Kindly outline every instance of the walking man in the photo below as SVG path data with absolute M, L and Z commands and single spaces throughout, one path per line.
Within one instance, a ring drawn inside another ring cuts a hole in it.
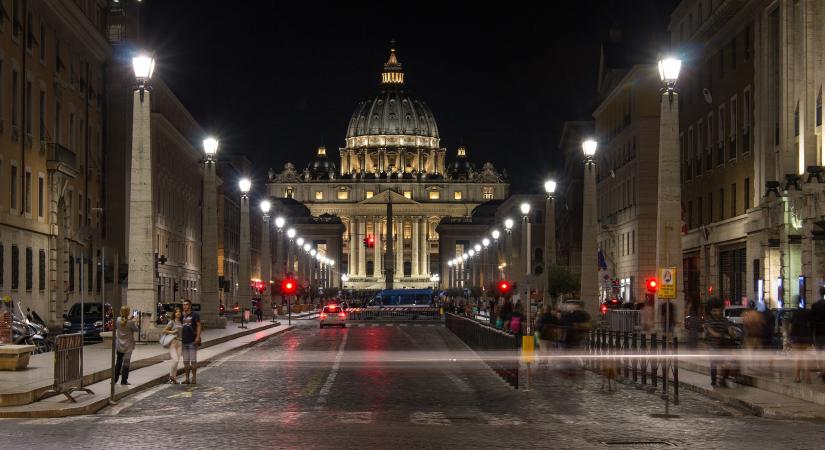
M 185 376 L 185 380 L 182 384 L 190 384 L 190 371 L 191 373 L 191 384 L 197 384 L 196 376 L 197 372 L 197 349 L 201 342 L 201 338 L 202 324 L 198 313 L 192 311 L 192 304 L 190 300 L 184 300 L 183 305 L 183 312 L 181 337 Z

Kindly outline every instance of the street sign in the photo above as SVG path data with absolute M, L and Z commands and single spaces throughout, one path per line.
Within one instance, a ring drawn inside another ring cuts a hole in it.
M 660 285 L 658 291 L 658 297 L 661 299 L 676 299 L 676 290 L 677 276 L 675 267 L 660 268 Z

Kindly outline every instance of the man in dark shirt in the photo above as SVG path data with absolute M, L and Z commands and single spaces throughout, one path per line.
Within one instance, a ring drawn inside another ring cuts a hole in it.
M 710 318 L 706 321 L 705 326 L 708 336 L 708 343 L 712 350 L 716 352 L 722 352 L 732 348 L 735 343 L 730 329 L 731 324 L 723 315 L 721 304 L 712 300 L 709 302 L 711 309 Z M 728 376 L 728 369 L 721 354 L 720 356 L 711 356 L 710 361 L 710 371 L 711 385 L 716 387 L 717 381 L 717 366 L 723 365 L 722 374 L 721 387 L 727 387 L 726 380 Z
M 201 343 L 201 334 L 202 326 L 200 318 L 197 312 L 192 311 L 192 304 L 190 300 L 184 300 L 183 305 L 183 312 L 181 337 L 185 376 L 185 380 L 182 384 L 190 384 L 190 371 L 191 373 L 191 384 L 196 384 L 197 362 L 197 348 Z

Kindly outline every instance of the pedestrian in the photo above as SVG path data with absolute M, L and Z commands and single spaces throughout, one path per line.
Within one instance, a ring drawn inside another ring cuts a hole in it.
M 727 378 L 731 375 L 731 371 L 722 353 L 729 350 L 735 346 L 734 334 L 732 329 L 732 325 L 723 315 L 721 299 L 716 298 L 711 298 L 708 303 L 710 308 L 710 316 L 705 324 L 705 328 L 708 335 L 708 343 L 711 348 L 716 354 L 711 356 L 709 362 L 711 383 L 712 387 L 717 385 L 717 378 L 718 366 L 722 367 L 721 387 L 728 387 L 727 382 Z
M 170 358 L 171 364 L 169 382 L 171 384 L 178 384 L 176 377 L 177 377 L 177 371 L 182 353 L 181 335 L 182 327 L 182 312 L 180 308 L 176 307 L 173 312 L 171 317 L 167 325 L 163 331 L 164 334 L 169 334 L 175 336 L 169 346 L 170 352 Z
M 262 300 L 260 300 L 256 303 L 255 307 L 255 311 L 257 322 L 261 322 L 263 321 Z
M 789 338 L 792 351 L 794 355 L 795 363 L 795 374 L 794 383 L 801 383 L 803 375 L 806 383 L 810 383 L 810 373 L 807 360 L 807 354 L 811 347 L 813 337 L 812 332 L 810 311 L 806 309 L 800 309 L 794 312 L 791 322 L 789 332 Z
M 134 333 L 139 331 L 139 327 L 132 316 L 130 306 L 121 306 L 120 315 L 116 323 L 116 360 L 113 383 L 117 383 L 119 378 L 122 385 L 129 385 L 128 380 L 131 356 L 135 346 Z
M 507 299 L 505 299 L 503 304 L 499 311 L 498 317 L 496 323 L 496 328 L 501 329 L 508 329 L 510 317 L 513 310 L 513 306 L 511 302 Z
M 184 300 L 183 305 L 182 329 L 181 333 L 182 353 L 184 365 L 185 379 L 184 384 L 190 384 L 190 372 L 191 374 L 191 384 L 197 384 L 197 349 L 201 342 L 201 336 L 202 326 L 200 318 L 197 312 L 192 311 L 192 304 L 190 300 Z
M 555 332 L 556 318 L 553 313 L 550 306 L 543 306 L 541 316 L 540 314 L 536 321 L 536 334 L 539 350 L 543 357 L 547 357 L 547 365 L 549 368 L 549 356 L 552 350 L 553 343 L 555 338 Z
M 744 336 L 743 347 L 748 351 L 751 363 L 757 357 L 756 352 L 762 347 L 763 339 L 763 334 L 765 330 L 764 320 L 764 316 L 751 305 L 751 309 L 746 310 L 743 316 L 743 326 Z
M 822 353 L 825 348 L 825 287 L 820 288 L 820 298 L 812 304 L 810 314 L 813 331 L 813 340 L 818 359 L 817 363 L 821 372 L 820 377 L 825 383 L 825 361 L 822 357 Z

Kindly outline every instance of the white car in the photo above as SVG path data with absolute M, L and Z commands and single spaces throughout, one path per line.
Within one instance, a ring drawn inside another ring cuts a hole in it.
M 743 327 L 743 317 L 746 311 L 747 311 L 751 308 L 740 306 L 732 306 L 724 309 L 723 314 L 726 319 L 731 323 L 739 327 Z
M 320 328 L 331 325 L 345 327 L 346 313 L 343 308 L 338 305 L 329 305 L 324 307 L 319 316 L 320 324 Z

